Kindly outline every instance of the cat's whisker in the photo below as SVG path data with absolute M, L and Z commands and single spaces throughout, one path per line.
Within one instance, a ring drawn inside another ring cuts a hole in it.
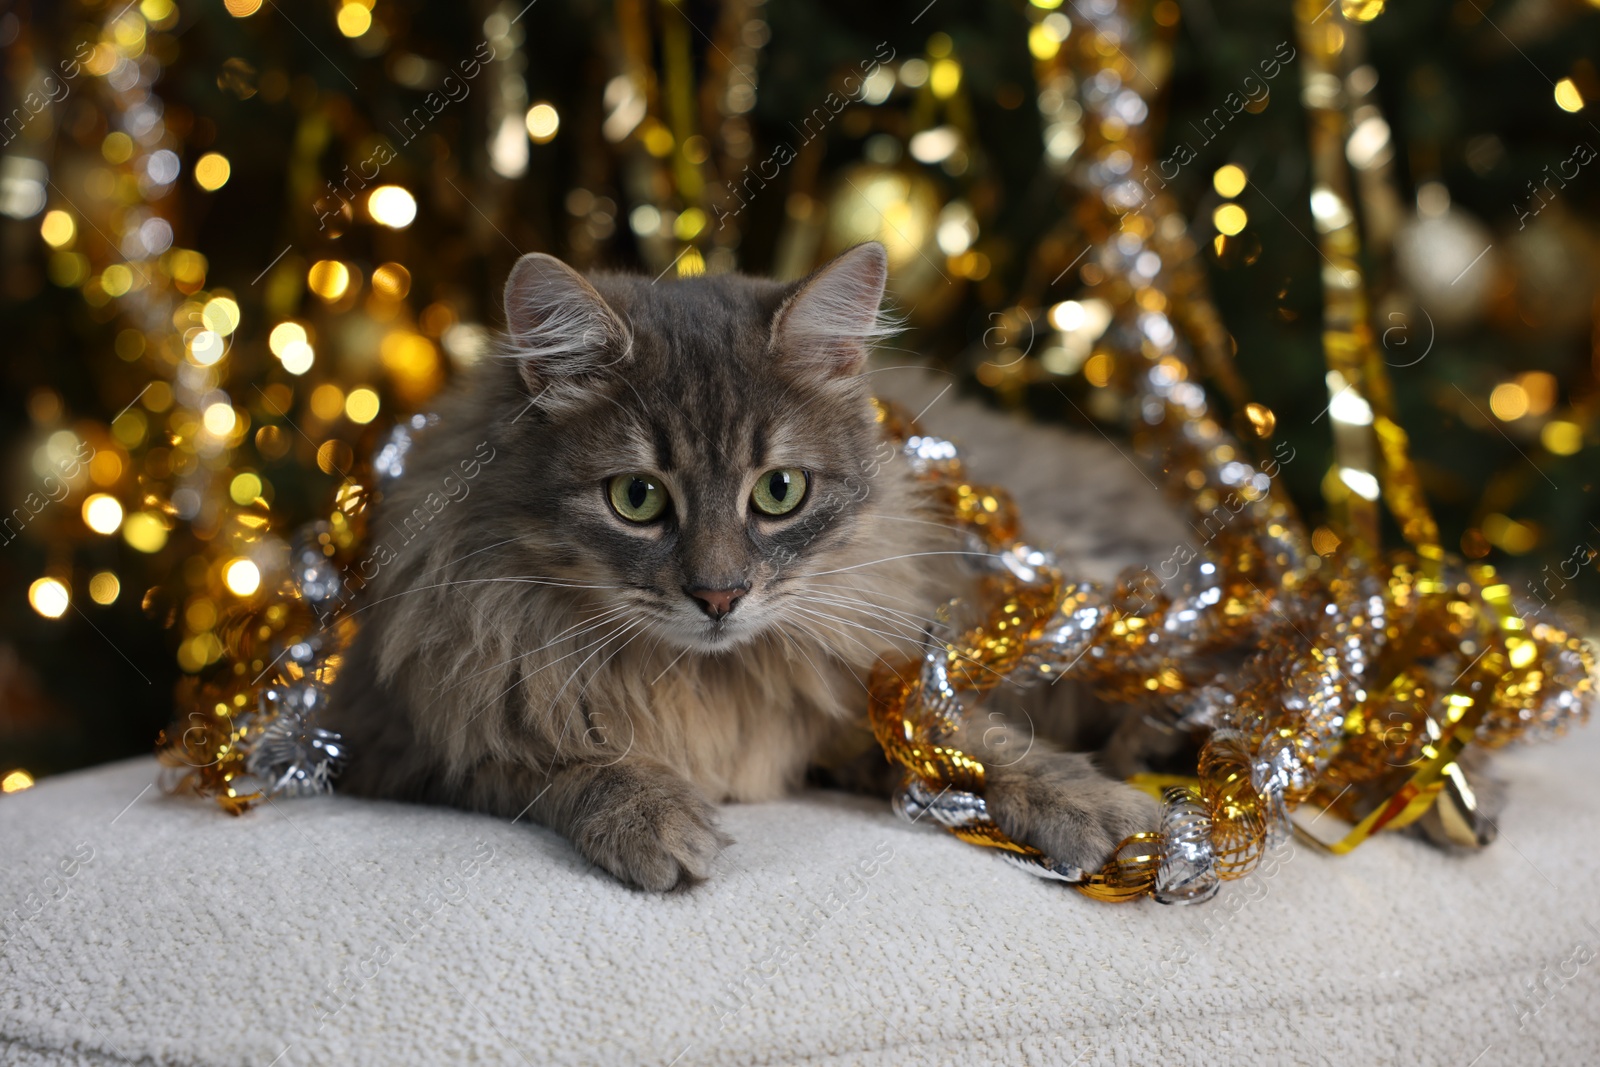
M 919 635 L 926 629 L 929 621 L 891 608 L 883 607 L 869 602 L 837 597 L 791 593 L 791 599 L 835 610 L 861 614 L 862 621 L 878 623 L 889 627 L 898 632 L 903 629 L 908 636 Z
M 648 627 L 639 627 L 624 641 L 598 664 L 581 685 L 575 698 L 581 705 L 589 687 L 609 663 L 638 638 L 648 632 Z
M 591 660 L 602 651 L 607 643 L 620 635 L 643 625 L 644 620 L 635 618 L 614 628 L 603 637 L 588 647 L 593 649 L 571 672 L 550 700 L 550 709 L 554 711 L 556 704 L 565 690 Z
M 862 598 L 853 598 L 836 594 L 805 594 L 795 593 L 790 595 L 798 599 L 827 605 L 838 608 L 859 609 L 869 616 L 875 618 L 887 615 L 893 620 L 913 627 L 919 632 L 935 622 L 929 618 L 871 602 Z
M 813 645 L 835 659 L 851 666 L 830 647 L 829 642 L 812 630 L 805 620 L 790 618 L 789 622 L 804 634 Z M 781 629 L 779 631 L 810 665 L 820 680 L 826 684 L 828 677 L 805 650 L 805 646 L 786 631 Z M 870 696 L 870 689 L 853 668 L 842 672 L 854 681 Z
M 520 540 L 516 537 L 510 537 L 475 550 L 459 558 L 442 563 L 430 570 L 423 572 L 423 577 L 436 573 L 450 567 L 458 565 L 466 560 L 491 550 Z
M 811 588 L 829 590 L 837 590 L 845 592 L 867 595 L 868 591 L 859 586 L 841 583 L 824 583 L 818 582 L 812 584 Z M 924 602 L 919 599 L 896 595 L 883 590 L 872 590 L 870 595 L 907 604 L 915 604 Z
M 914 638 L 909 634 L 892 632 L 874 627 L 853 619 L 850 619 L 814 608 L 796 606 L 794 610 L 806 613 L 813 617 L 825 619 L 837 624 L 849 626 L 866 633 L 897 643 L 913 642 Z
M 563 745 L 573 725 L 573 717 L 569 714 L 562 717 L 562 728 L 552 748 L 552 762 L 558 760 Z M 582 716 L 587 728 L 592 728 L 592 722 L 583 699 L 584 691 L 582 687 L 573 700 L 578 714 Z M 627 624 L 610 632 L 595 644 L 602 647 L 612 639 L 629 629 L 632 624 Z M 593 653 L 575 668 L 561 687 L 562 691 L 582 669 L 588 658 L 592 658 Z M 588 681 L 592 681 L 595 674 L 591 673 Z M 557 690 L 557 697 L 559 697 L 561 690 Z M 551 708 L 555 707 L 553 698 Z M 604 660 L 600 666 L 604 667 Z M 585 648 L 595 647 L 592 645 Z
M 905 559 L 932 556 L 967 556 L 981 558 L 988 558 L 988 553 L 972 550 L 935 550 L 900 554 L 829 570 L 814 572 L 808 575 L 793 575 L 790 579 L 804 577 L 818 577 L 852 571 L 866 567 Z
M 611 623 L 629 612 L 629 608 L 624 606 L 604 611 L 598 616 L 589 616 L 568 627 L 537 648 L 481 669 L 460 679 L 452 686 L 443 690 L 436 690 L 441 696 L 470 680 L 506 667 L 544 651 L 565 640 L 574 640 Z M 539 668 L 523 678 L 529 677 L 591 646 L 587 644 Z
M 1022 684 L 1015 679 L 972 657 L 958 653 L 958 659 L 997 676 L 1003 684 L 1021 688 Z M 884 636 L 889 636 L 879 631 L 874 630 L 860 623 L 819 612 L 815 609 L 799 607 L 795 610 L 808 612 L 813 615 L 822 615 L 838 623 L 854 626 Z
M 794 619 L 796 627 L 802 630 L 817 647 L 826 651 L 829 656 L 849 668 L 845 672 L 869 697 L 872 691 L 859 673 L 856 664 L 833 645 L 840 640 L 847 641 L 864 651 L 867 656 L 881 664 L 889 665 L 890 661 L 855 636 L 838 630 L 824 623 L 817 623 L 823 632 L 817 633 L 811 625 Z
M 415 593 L 448 588 L 459 585 L 487 582 L 513 582 L 543 585 L 560 588 L 605 590 L 610 589 L 622 589 L 628 587 L 581 584 L 565 584 L 554 581 L 546 581 L 528 577 L 507 578 L 491 577 L 474 579 L 457 579 L 444 582 L 412 587 L 379 599 L 366 602 L 348 612 L 347 615 L 354 616 L 395 599 Z
M 629 587 L 623 586 L 580 582 L 574 579 L 558 578 L 551 576 L 498 576 L 458 580 L 450 584 L 466 584 L 500 582 L 544 585 L 561 588 L 604 590 L 624 589 Z

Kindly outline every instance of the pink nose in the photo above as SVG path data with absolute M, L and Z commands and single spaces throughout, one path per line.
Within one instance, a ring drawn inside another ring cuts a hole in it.
M 703 611 L 713 619 L 720 619 L 730 613 L 737 601 L 744 596 L 747 590 L 740 588 L 716 589 L 692 588 L 688 590 L 689 594 L 700 602 Z

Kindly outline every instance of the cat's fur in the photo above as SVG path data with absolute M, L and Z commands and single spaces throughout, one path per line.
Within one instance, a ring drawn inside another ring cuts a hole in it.
M 897 374 L 864 375 L 868 346 L 879 334 L 886 257 L 879 245 L 862 245 L 795 285 L 727 275 L 662 282 L 611 274 L 585 279 L 549 256 L 524 256 L 507 284 L 508 354 L 481 365 L 441 403 L 439 424 L 422 435 L 376 514 L 372 539 L 392 542 L 358 602 L 362 627 L 337 683 L 329 719 L 352 753 L 340 791 L 448 804 L 538 821 L 566 835 L 587 858 L 629 883 L 660 891 L 705 877 L 726 839 L 716 828 L 714 803 L 771 799 L 799 785 L 808 768 L 824 763 L 843 781 L 890 782 L 865 730 L 864 680 L 879 658 L 906 656 L 927 620 L 960 580 L 960 544 L 937 520 L 923 489 L 880 436 L 868 397 Z M 991 762 L 990 809 L 1004 830 L 1069 864 L 1093 869 L 1127 833 L 1155 828 L 1154 802 L 1042 739 L 975 728 L 957 741 Z M 607 503 L 606 479 L 630 471 L 648 471 L 671 490 L 673 511 L 651 526 L 630 525 Z M 806 499 L 792 515 L 767 519 L 748 504 L 759 474 L 789 466 L 810 472 Z M 1147 502 L 1121 510 L 1133 559 L 1162 558 L 1175 523 L 1130 520 Z M 1051 485 L 1085 480 L 1055 436 L 1056 453 L 1028 456 Z M 695 595 L 709 589 L 746 591 L 723 618 L 714 618 Z M 977 462 L 1017 473 L 1016 451 Z M 938 405 L 925 420 L 940 433 Z M 1093 460 L 1122 463 L 1102 448 Z M 1080 517 L 1104 528 L 1106 514 Z

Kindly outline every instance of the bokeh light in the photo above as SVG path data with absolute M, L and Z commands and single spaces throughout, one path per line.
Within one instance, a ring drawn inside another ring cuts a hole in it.
M 41 222 L 41 236 L 52 248 L 61 249 L 71 244 L 75 238 L 76 227 L 72 218 L 67 212 L 60 210 L 53 210 L 46 213 Z
M 325 301 L 334 302 L 344 295 L 350 284 L 351 276 L 348 267 L 342 262 L 331 260 L 320 260 L 313 264 L 308 272 L 307 283 L 312 292 Z
M 122 531 L 124 541 L 131 547 L 140 552 L 151 554 L 159 551 L 165 546 L 167 539 L 167 530 L 162 520 L 154 514 L 142 511 L 130 515 L 124 520 Z
M 1213 176 L 1213 186 L 1218 194 L 1224 197 L 1230 198 L 1238 196 L 1243 190 L 1247 183 L 1247 177 L 1245 172 L 1240 166 L 1230 163 L 1217 169 Z
M 82 506 L 82 515 L 85 523 L 94 532 L 104 535 L 114 534 L 121 526 L 123 519 L 123 509 L 119 501 L 114 497 L 104 493 L 96 493 L 85 499 Z
M 417 204 L 411 193 L 402 187 L 395 185 L 384 185 L 372 191 L 367 202 L 367 209 L 372 218 L 381 225 L 396 230 L 407 228 L 414 220 L 417 213 Z
M 1213 223 L 1219 233 L 1228 236 L 1236 235 L 1244 229 L 1248 222 L 1248 216 L 1245 210 L 1237 204 L 1228 203 L 1220 206 L 1213 212 Z
M 66 611 L 70 604 L 70 594 L 65 584 L 54 578 L 47 577 L 34 580 L 29 589 L 29 603 L 38 614 L 46 618 L 53 619 L 60 618 Z
M 102 571 L 95 574 L 90 580 L 89 589 L 91 599 L 97 604 L 104 606 L 114 603 L 120 594 L 120 581 L 114 572 L 108 571 Z
M 205 191 L 215 191 L 225 185 L 231 174 L 231 166 L 227 158 L 220 153 L 212 152 L 200 157 L 196 162 L 193 172 L 196 183 Z
M 256 564 L 247 559 L 240 558 L 229 561 L 224 570 L 224 581 L 229 591 L 238 596 L 248 596 L 253 594 L 259 589 L 261 582 L 260 572 Z
M 526 113 L 525 122 L 529 137 L 534 143 L 543 144 L 553 139 L 558 132 L 560 119 L 556 109 L 548 103 L 541 102 L 533 105 Z
M 352 390 L 345 400 L 344 409 L 346 416 L 353 422 L 360 424 L 370 423 L 377 415 L 380 409 L 380 400 L 378 394 L 370 388 L 362 386 Z

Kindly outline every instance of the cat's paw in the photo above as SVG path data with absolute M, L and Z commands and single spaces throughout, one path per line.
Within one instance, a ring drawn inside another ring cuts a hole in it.
M 1062 869 L 1076 869 L 1088 874 L 1098 870 L 1128 835 L 1158 829 L 1160 805 L 1147 794 L 1100 774 L 1085 755 L 1064 753 L 1037 753 L 1015 766 L 995 769 L 985 790 L 991 817 L 1010 837 L 1038 848 Z
M 647 890 L 662 892 L 706 879 L 715 858 L 731 840 L 716 827 L 715 809 L 688 782 L 668 772 L 641 774 L 635 771 L 611 776 L 591 789 L 588 814 L 575 829 L 572 842 L 585 857 L 623 881 Z

